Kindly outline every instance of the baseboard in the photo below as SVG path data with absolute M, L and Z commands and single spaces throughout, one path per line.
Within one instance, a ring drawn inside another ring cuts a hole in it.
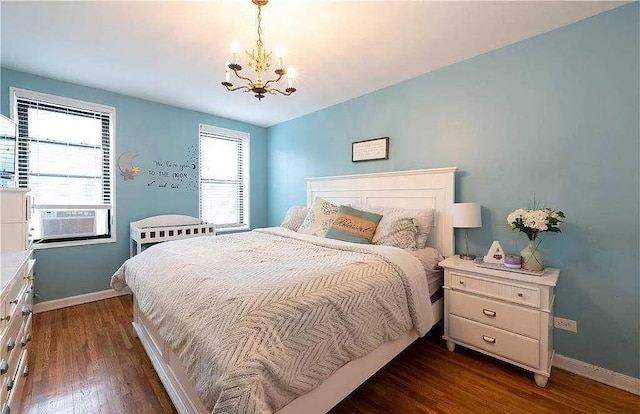
M 39 313 L 54 310 L 67 307 L 96 301 L 110 298 L 130 294 L 132 293 L 128 287 L 119 292 L 111 289 L 95 292 L 48 301 L 36 304 L 34 306 L 33 313 Z
M 561 355 L 556 354 L 553 360 L 553 366 L 602 383 L 617 388 L 630 392 L 640 396 L 640 379 L 606 369 L 578 360 Z

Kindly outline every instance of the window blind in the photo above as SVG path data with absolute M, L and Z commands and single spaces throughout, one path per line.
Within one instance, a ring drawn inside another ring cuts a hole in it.
M 214 223 L 217 228 L 248 228 L 249 224 L 248 203 L 248 159 L 249 135 L 242 132 L 223 129 L 206 125 L 200 125 L 199 137 L 200 147 L 199 155 L 200 173 L 199 187 L 200 195 L 200 216 L 203 221 Z
M 81 108 L 33 98 L 15 95 L 15 114 L 18 124 L 17 157 L 17 181 L 19 187 L 30 188 L 34 206 L 35 226 L 35 238 L 40 239 L 40 223 L 36 222 L 43 210 L 95 210 L 97 221 L 95 235 L 76 237 L 71 233 L 68 238 L 74 240 L 110 236 L 112 209 L 112 136 L 113 112 Z
M 7 185 L 15 185 L 14 178 L 16 167 L 16 124 L 12 121 L 0 115 L 0 185 L 4 186 Z

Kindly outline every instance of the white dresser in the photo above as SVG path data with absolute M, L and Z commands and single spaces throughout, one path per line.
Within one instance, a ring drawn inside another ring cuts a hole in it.
M 0 237 L 2 241 L 0 247 L 0 414 L 19 413 L 21 396 L 28 373 L 28 353 L 32 336 L 32 322 L 34 267 L 35 262 L 30 245 L 28 234 L 28 222 L 30 215 L 29 197 L 26 189 L 2 188 L 0 192 Z
M 439 263 L 445 270 L 445 318 L 444 338 L 450 351 L 455 350 L 455 343 L 478 351 L 534 372 L 534 377 L 537 385 L 544 387 L 547 383 L 550 373 L 553 355 L 553 313 L 554 291 L 559 275 L 559 270 L 548 268 L 542 276 L 533 276 L 511 272 L 478 267 L 474 262 L 454 256 Z
M 0 252 L 15 251 L 20 251 L 28 249 L 30 241 L 29 230 L 29 221 L 31 217 L 31 197 L 28 195 L 29 189 L 10 187 L 1 187 L 0 192 Z

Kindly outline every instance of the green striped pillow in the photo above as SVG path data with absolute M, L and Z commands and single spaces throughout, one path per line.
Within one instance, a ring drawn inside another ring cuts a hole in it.
M 337 214 L 331 225 L 325 234 L 325 237 L 349 242 L 365 244 L 370 244 L 382 216 L 378 214 L 355 209 L 351 207 L 340 205 Z

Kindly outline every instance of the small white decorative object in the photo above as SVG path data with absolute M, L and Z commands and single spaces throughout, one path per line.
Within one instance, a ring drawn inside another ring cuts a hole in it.
M 499 241 L 494 241 L 491 246 L 488 253 L 484 257 L 484 262 L 489 263 L 504 264 L 504 260 L 505 254 L 503 249 Z

